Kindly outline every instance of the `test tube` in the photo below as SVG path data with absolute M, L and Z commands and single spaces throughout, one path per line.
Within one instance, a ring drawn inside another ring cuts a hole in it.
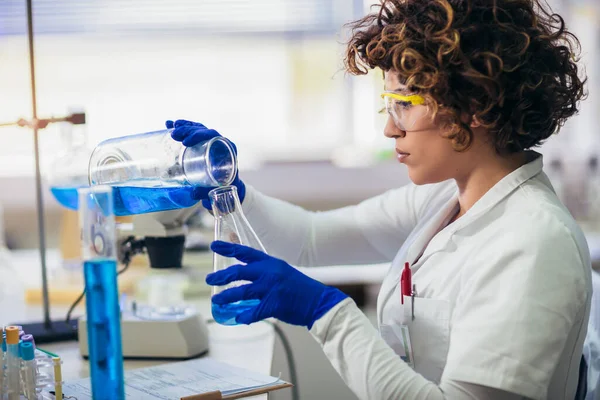
M 33 335 L 29 334 L 23 334 L 25 335 L 21 336 L 21 341 L 26 342 L 28 342 L 32 344 L 35 350 L 35 343 Z
M 20 349 L 23 367 L 23 391 L 27 399 L 33 400 L 37 399 L 36 386 L 37 365 L 36 365 L 34 348 L 31 342 L 20 342 Z
M 4 377 L 5 373 L 6 357 L 7 350 L 6 337 L 4 331 L 2 334 L 2 340 L 0 350 L 0 399 L 3 399 L 6 393 L 6 383 Z
M 79 214 L 82 237 L 82 253 L 84 261 L 84 275 L 86 295 L 86 308 L 89 357 L 92 392 L 93 399 L 103 399 L 120 400 L 125 398 L 124 388 L 123 364 L 120 321 L 120 313 L 117 282 L 116 241 L 112 188 L 108 186 L 91 186 L 93 187 L 79 189 Z
M 19 345 L 19 329 L 15 326 L 8 326 L 6 329 L 7 357 L 7 384 L 8 400 L 20 400 L 20 368 Z
M 55 398 L 57 399 L 61 399 L 63 398 L 62 389 L 62 378 L 61 361 L 60 357 L 53 357 L 54 371 L 54 384 Z

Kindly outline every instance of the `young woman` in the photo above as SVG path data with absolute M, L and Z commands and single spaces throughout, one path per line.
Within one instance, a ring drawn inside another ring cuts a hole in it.
M 392 142 L 413 183 L 349 207 L 317 214 L 263 195 L 236 178 L 245 213 L 271 255 L 239 245 L 215 241 L 213 251 L 239 259 L 242 264 L 210 275 L 206 282 L 216 286 L 243 279 L 252 282 L 212 297 L 215 304 L 225 304 L 247 299 L 260 299 L 260 304 L 237 316 L 239 323 L 250 323 L 269 317 L 308 327 L 346 383 L 362 399 L 574 399 L 590 307 L 591 283 L 589 252 L 581 230 L 559 200 L 542 168 L 542 157 L 531 149 L 549 138 L 574 114 L 583 95 L 583 80 L 579 77 L 572 45 L 578 40 L 565 29 L 562 17 L 548 13 L 537 0 L 384 0 L 371 14 L 353 24 L 353 35 L 347 47 L 347 71 L 358 75 L 375 68 L 383 70 L 385 82 L 384 100 L 389 117 L 384 133 Z M 306 277 L 288 264 L 308 266 L 392 262 L 378 297 L 378 332 L 352 301 L 339 291 Z M 219 133 L 194 122 L 177 121 L 172 136 L 189 146 Z M 206 199 L 206 191 L 199 190 L 198 199 Z

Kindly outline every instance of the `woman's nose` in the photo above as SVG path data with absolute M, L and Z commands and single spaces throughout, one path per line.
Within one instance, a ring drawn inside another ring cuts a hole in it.
M 406 132 L 400 129 L 395 123 L 392 117 L 388 116 L 386 124 L 384 130 L 384 136 L 391 138 L 405 137 L 406 133 Z

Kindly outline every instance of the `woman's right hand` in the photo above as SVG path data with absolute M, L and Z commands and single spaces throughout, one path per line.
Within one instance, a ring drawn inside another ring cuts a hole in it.
M 190 147 L 217 136 L 222 136 L 216 130 L 207 128 L 203 124 L 185 120 L 177 120 L 174 122 L 169 119 L 166 123 L 166 127 L 174 130 L 170 133 L 174 140 L 179 141 L 186 147 Z M 202 200 L 203 206 L 209 210 L 211 209 L 210 201 L 207 194 L 214 188 L 196 187 L 193 193 L 193 197 L 197 200 Z M 241 203 L 245 196 L 245 185 L 239 178 L 237 171 L 235 177 L 231 185 L 236 186 Z M 227 139 L 232 147 L 237 156 L 237 149 L 234 143 Z

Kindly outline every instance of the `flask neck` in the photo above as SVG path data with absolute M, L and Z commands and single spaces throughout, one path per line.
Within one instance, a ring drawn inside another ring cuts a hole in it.
M 235 186 L 225 186 L 213 190 L 209 193 L 213 214 L 215 218 L 215 240 L 220 240 L 232 243 L 241 244 L 265 252 L 266 251 L 260 240 L 252 228 L 243 211 L 241 205 Z M 220 260 L 221 256 L 215 254 L 216 265 L 224 265 Z M 230 260 L 224 263 L 230 263 Z
M 241 203 L 235 186 L 226 186 L 214 189 L 209 193 L 213 214 L 217 218 L 222 218 L 239 214 L 243 217 L 243 212 L 241 207 Z

